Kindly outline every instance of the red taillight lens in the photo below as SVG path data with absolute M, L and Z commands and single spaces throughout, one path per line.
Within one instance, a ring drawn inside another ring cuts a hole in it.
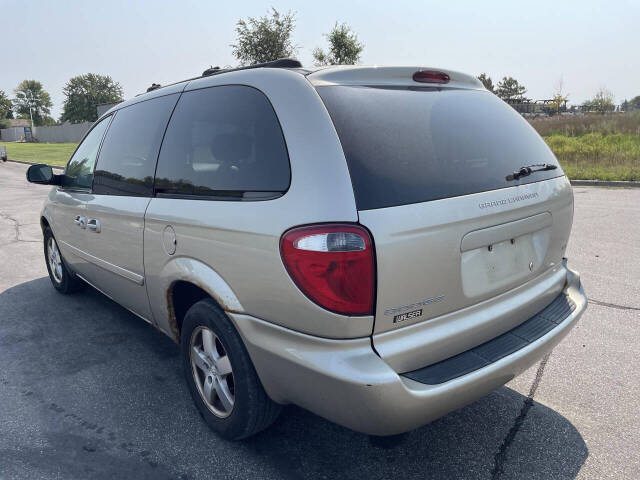
M 417 82 L 424 83 L 445 84 L 450 81 L 450 76 L 443 72 L 427 70 L 421 70 L 413 74 L 413 80 Z
M 282 237 L 280 247 L 283 262 L 290 276 L 303 293 L 313 301 L 324 308 L 344 315 L 373 315 L 375 279 L 373 244 L 367 230 L 359 226 L 350 224 L 326 224 L 295 228 L 285 233 Z

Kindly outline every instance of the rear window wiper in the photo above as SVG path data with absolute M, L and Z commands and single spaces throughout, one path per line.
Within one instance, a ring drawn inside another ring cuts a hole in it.
M 535 164 L 521 167 L 516 171 L 506 177 L 506 181 L 518 180 L 519 178 L 527 176 L 537 171 L 541 171 L 557 169 L 557 165 L 544 163 L 542 164 Z

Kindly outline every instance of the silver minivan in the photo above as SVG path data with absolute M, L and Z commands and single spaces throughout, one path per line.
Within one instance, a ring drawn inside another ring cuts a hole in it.
M 224 438 L 243 439 L 271 425 L 284 404 L 293 403 L 346 427 L 372 435 L 392 435 L 413 429 L 475 400 L 507 382 L 536 362 L 568 333 L 588 305 L 578 274 L 568 268 L 564 256 L 574 215 L 571 185 L 544 141 L 516 111 L 489 92 L 472 76 L 452 71 L 419 67 L 331 67 L 310 71 L 291 59 L 236 69 L 210 69 L 198 78 L 151 90 L 111 109 L 93 125 L 59 176 L 44 164 L 30 167 L 27 175 L 30 182 L 54 185 L 41 213 L 46 262 L 54 288 L 68 294 L 88 283 L 180 343 L 186 379 L 196 405 L 206 422 Z

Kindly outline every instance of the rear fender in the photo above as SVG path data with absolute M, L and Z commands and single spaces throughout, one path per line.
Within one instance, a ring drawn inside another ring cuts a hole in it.
M 179 331 L 173 307 L 172 296 L 172 288 L 175 283 L 182 281 L 193 284 L 203 290 L 215 300 L 223 310 L 238 313 L 244 313 L 244 309 L 232 288 L 216 271 L 207 265 L 195 259 L 187 257 L 180 257 L 171 260 L 165 265 L 160 274 L 160 287 L 166 296 L 166 303 L 162 306 L 155 305 L 155 315 L 160 329 L 168 333 L 175 341 L 179 341 Z

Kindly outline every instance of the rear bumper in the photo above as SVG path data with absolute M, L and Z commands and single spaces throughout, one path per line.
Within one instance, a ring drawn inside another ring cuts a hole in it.
M 469 403 L 503 385 L 528 368 L 561 341 L 574 325 L 587 307 L 587 299 L 577 273 L 567 269 L 567 283 L 562 293 L 576 306 L 564 319 L 560 319 L 551 330 L 512 353 L 470 372 L 436 385 L 425 384 L 397 373 L 373 351 L 370 338 L 347 340 L 334 340 L 315 337 L 296 332 L 244 315 L 230 314 L 243 338 L 261 380 L 268 394 L 277 402 L 296 404 L 341 425 L 367 434 L 386 435 L 401 433 L 420 426 Z

